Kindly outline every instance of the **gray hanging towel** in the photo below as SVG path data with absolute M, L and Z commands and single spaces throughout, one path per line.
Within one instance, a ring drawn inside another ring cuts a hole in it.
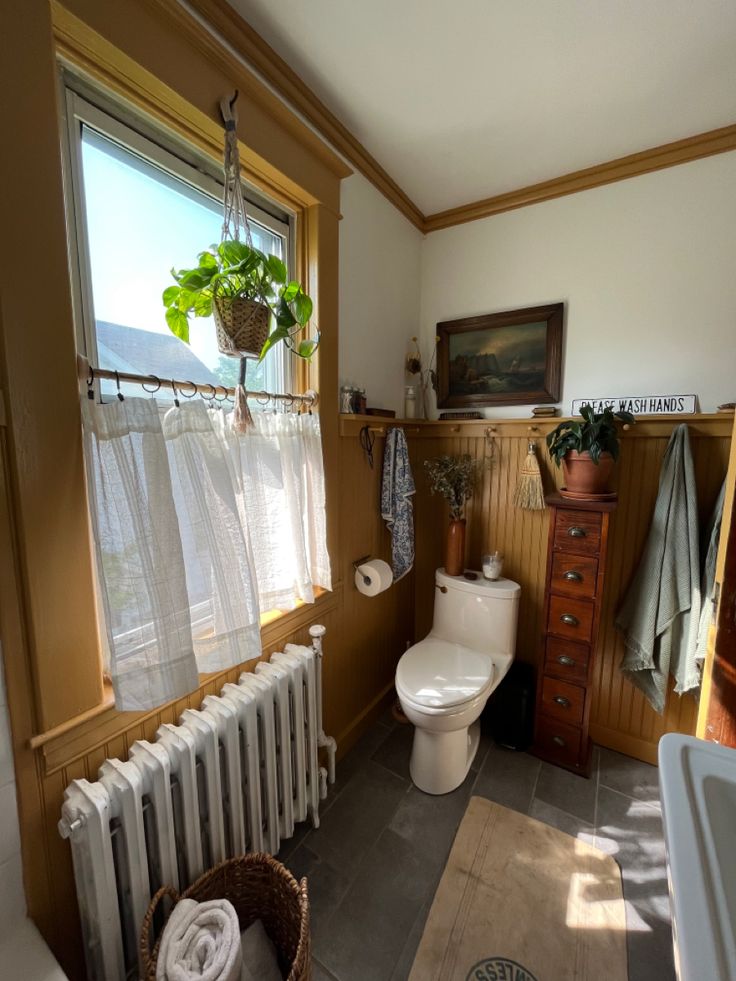
M 696 656 L 700 608 L 700 574 L 696 485 L 687 425 L 681 424 L 673 432 L 664 457 L 652 523 L 638 568 L 615 621 L 617 627 L 624 633 L 626 649 L 620 668 L 643 692 L 656 711 L 661 714 L 664 709 L 669 673 L 675 678 L 677 693 L 683 693 L 699 687 L 700 677 Z
M 714 596 L 717 555 L 725 500 L 726 483 L 724 479 L 704 536 L 704 543 L 708 547 L 702 562 L 701 588 L 702 608 L 699 623 L 696 656 L 698 667 L 701 671 L 706 656 L 708 633 L 715 614 L 715 600 Z
M 403 429 L 393 428 L 387 433 L 384 452 L 381 497 L 381 513 L 392 536 L 392 564 L 394 581 L 399 580 L 413 568 L 415 548 L 414 543 L 413 508 L 411 497 L 416 492 L 409 459 L 408 448 Z

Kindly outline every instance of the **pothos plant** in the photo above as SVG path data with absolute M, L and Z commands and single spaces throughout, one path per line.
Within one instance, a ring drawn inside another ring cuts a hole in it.
M 443 455 L 423 462 L 429 480 L 431 493 L 441 495 L 448 502 L 451 521 L 462 520 L 465 502 L 471 498 L 480 467 L 479 463 L 468 454 L 457 456 Z
M 194 268 L 170 271 L 176 283 L 166 288 L 162 295 L 167 323 L 171 331 L 184 342 L 189 343 L 189 317 L 210 317 L 216 298 L 242 298 L 265 304 L 273 316 L 275 323 L 260 353 L 259 362 L 277 343 L 282 342 L 299 357 L 309 360 L 319 344 L 319 337 L 299 340 L 298 336 L 310 319 L 314 304 L 299 282 L 288 278 L 286 266 L 280 258 L 263 252 L 239 240 L 227 239 L 198 254 L 198 264 Z
M 580 408 L 581 421 L 572 420 L 561 422 L 546 438 L 549 453 L 559 467 L 568 452 L 589 453 L 591 460 L 598 466 L 602 454 L 607 452 L 616 460 L 619 455 L 619 444 L 616 420 L 632 425 L 635 421 L 634 415 L 627 411 L 614 412 L 607 406 L 602 413 L 595 413 L 591 405 L 587 404 Z

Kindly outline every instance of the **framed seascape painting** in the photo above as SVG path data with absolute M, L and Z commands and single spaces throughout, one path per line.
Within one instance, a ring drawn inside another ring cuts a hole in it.
M 564 303 L 490 314 L 438 323 L 438 406 L 450 408 L 550 403 L 559 401 L 561 390 L 561 368 L 563 315 Z

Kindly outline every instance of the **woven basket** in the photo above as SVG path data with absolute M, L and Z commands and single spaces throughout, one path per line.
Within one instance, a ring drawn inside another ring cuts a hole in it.
M 241 297 L 223 296 L 213 296 L 213 309 L 219 349 L 224 355 L 258 357 L 269 334 L 271 311 L 267 305 L 259 301 Z
M 309 908 L 306 878 L 299 883 L 285 867 L 270 855 L 258 853 L 224 861 L 203 875 L 179 896 L 171 887 L 162 887 L 153 897 L 143 921 L 140 940 L 140 962 L 144 969 L 143 981 L 155 981 L 160 938 L 151 946 L 154 914 L 162 898 L 167 895 L 175 902 L 187 898 L 200 902 L 216 899 L 227 899 L 235 907 L 242 931 L 259 918 L 276 948 L 283 977 L 289 981 L 311 981 L 311 959 L 309 921 Z

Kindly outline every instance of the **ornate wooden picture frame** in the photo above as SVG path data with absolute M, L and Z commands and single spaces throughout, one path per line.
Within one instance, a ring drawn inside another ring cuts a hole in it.
M 551 403 L 559 401 L 561 393 L 562 343 L 564 303 L 476 316 L 437 324 L 438 346 L 438 405 L 442 408 L 470 408 L 484 406 Z

